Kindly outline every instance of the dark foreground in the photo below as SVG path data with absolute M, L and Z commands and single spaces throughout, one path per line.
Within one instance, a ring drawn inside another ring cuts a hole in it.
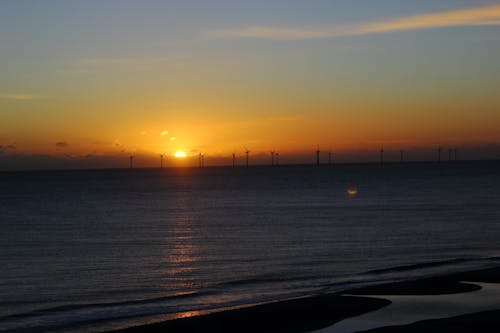
M 487 311 L 448 318 L 444 319 L 426 320 L 407 325 L 386 327 L 365 331 L 365 333 L 396 333 L 447 332 L 461 333 L 470 332 L 498 332 L 500 325 L 500 310 L 494 310 L 490 311 Z
M 379 309 L 389 304 L 388 300 L 358 296 L 344 296 L 340 294 L 330 294 L 259 305 L 246 308 L 225 311 L 206 315 L 172 320 L 164 322 L 125 329 L 116 332 L 126 333 L 145 332 L 198 332 L 202 331 L 213 332 L 305 332 L 330 326 L 341 320 Z M 468 281 L 494 283 L 500 283 L 500 267 L 431 278 L 385 284 L 346 291 L 344 294 L 358 295 L 436 295 L 469 292 L 479 289 L 478 285 L 463 283 L 459 281 Z M 393 332 L 443 332 L 447 331 L 458 332 L 496 332 L 500 326 L 500 299 L 499 309 L 442 319 L 422 321 L 408 325 L 387 327 L 365 331 L 378 333 Z

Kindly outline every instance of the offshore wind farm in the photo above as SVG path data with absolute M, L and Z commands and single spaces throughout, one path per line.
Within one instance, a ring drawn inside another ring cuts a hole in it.
M 241 159 L 243 159 L 243 154 L 238 156 L 235 152 L 228 156 L 219 156 L 215 159 L 215 163 L 211 165 L 205 165 L 205 154 L 199 153 L 197 157 L 197 164 L 200 169 L 206 166 L 220 167 L 227 166 L 237 167 L 238 163 L 238 157 L 240 158 L 240 166 L 249 167 L 251 159 L 249 150 L 245 148 L 244 152 L 244 163 L 241 163 Z M 298 162 L 286 163 L 282 165 L 302 165 L 315 164 L 316 166 L 325 165 L 333 166 L 334 162 L 333 158 L 334 152 L 330 149 L 327 153 L 322 155 L 319 146 L 314 152 L 314 157 L 312 153 L 310 163 L 304 158 Z M 442 163 L 442 155 L 443 148 L 439 146 L 436 150 L 435 159 L 432 159 L 432 154 L 429 154 L 430 160 L 421 159 L 411 160 L 408 156 L 407 151 L 399 150 L 399 159 L 396 158 L 396 151 L 392 152 L 393 158 L 385 163 L 431 163 L 435 162 Z M 263 158 L 264 153 L 259 154 L 259 157 L 253 165 L 261 167 L 268 165 L 272 167 L 281 165 L 279 163 L 280 154 L 277 150 L 269 151 L 270 157 L 270 163 Z M 444 160 L 443 162 L 457 162 L 457 148 L 448 148 L 448 159 Z M 468 162 L 479 161 L 496 161 L 500 160 L 495 154 L 491 154 L 491 158 L 462 160 Z M 340 164 L 369 164 L 378 162 L 367 160 L 353 160 L 355 161 L 344 162 Z M 378 164 L 384 165 L 384 153 L 386 153 L 383 147 L 379 151 L 379 159 Z M 165 155 L 160 153 L 160 168 L 163 169 L 165 167 L 164 162 Z M 172 157 L 185 159 L 189 157 L 182 152 Z M 133 160 L 134 156 L 130 156 L 130 168 L 133 168 Z M 193 167 L 188 163 L 183 165 L 185 167 Z M 149 165 L 144 168 L 151 168 Z M 207 158 L 210 162 L 210 157 Z

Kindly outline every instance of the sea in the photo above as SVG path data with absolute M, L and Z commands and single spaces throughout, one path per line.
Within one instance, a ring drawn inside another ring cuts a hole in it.
M 0 172 L 0 332 L 100 332 L 297 297 L 340 291 L 355 287 L 500 265 L 500 161 L 413 163 L 311 165 L 142 169 Z

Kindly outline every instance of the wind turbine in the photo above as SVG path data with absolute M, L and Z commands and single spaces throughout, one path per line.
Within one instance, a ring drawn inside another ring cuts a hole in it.
M 274 166 L 275 162 L 275 154 L 276 154 L 274 150 L 270 152 L 271 156 L 271 166 Z
M 249 155 L 250 151 L 245 147 L 246 161 L 246 166 L 248 169 L 249 165 Z
M 203 160 L 204 156 L 200 151 L 199 156 L 199 168 L 202 168 L 203 166 Z
M 320 153 L 319 144 L 316 151 L 316 165 L 319 166 L 320 164 Z
M 233 151 L 232 158 L 232 163 L 233 169 L 236 165 L 236 156 L 234 152 Z

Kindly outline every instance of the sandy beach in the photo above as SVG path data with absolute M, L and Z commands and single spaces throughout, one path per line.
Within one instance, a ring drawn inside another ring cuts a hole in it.
M 441 332 L 450 330 L 456 332 L 491 331 L 500 324 L 500 282 L 500 267 L 496 267 L 429 278 L 376 285 L 362 288 L 348 290 L 341 293 L 328 294 L 283 301 L 198 316 L 178 319 L 116 331 L 124 333 L 143 332 L 188 332 L 192 331 L 245 332 L 301 332 L 316 331 L 325 333 L 366 331 L 371 332 Z

